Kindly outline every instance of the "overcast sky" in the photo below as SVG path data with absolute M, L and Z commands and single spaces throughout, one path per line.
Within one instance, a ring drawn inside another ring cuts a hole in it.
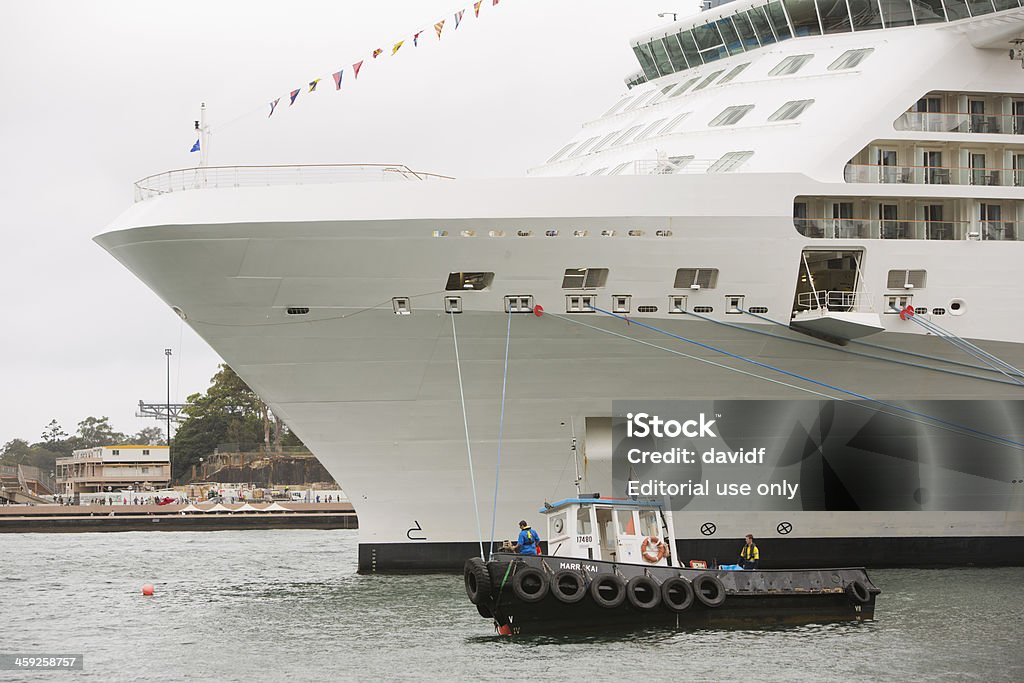
M 2 304 L 0 445 L 16 437 L 36 441 L 52 417 L 71 434 L 82 417 L 107 415 L 118 430 L 132 432 L 156 422 L 134 417 L 138 400 L 163 401 L 166 391 L 165 348 L 172 348 L 171 401 L 205 390 L 220 358 L 154 295 L 91 240 L 132 203 L 132 183 L 146 175 L 197 164 L 198 155 L 189 153 L 200 102 L 206 102 L 212 128 L 209 164 L 404 163 L 416 169 L 463 177 L 521 176 L 578 132 L 581 121 L 598 116 L 624 90 L 623 77 L 639 68 L 628 46 L 629 37 L 664 22 L 658 12 L 695 13 L 696 0 L 504 0 L 495 8 L 485 0 L 479 20 L 472 17 L 471 0 L 354 0 L 270 2 L 107 0 L 4 2 L 0 14 L 0 152 L 3 156 L 0 187 L 0 300 Z M 316 94 L 305 93 L 267 119 L 267 102 L 318 77 L 325 77 Z M 336 94 L 329 74 L 346 66 L 346 88 Z M 357 83 L 351 80 L 351 62 L 367 59 Z M 447 19 L 442 40 L 436 40 L 431 24 Z M 451 14 L 468 9 L 457 32 Z M 408 40 L 395 57 L 389 55 L 393 42 Z M 422 28 L 419 48 L 412 47 L 411 34 Z M 369 55 L 378 46 L 386 51 L 375 61 Z

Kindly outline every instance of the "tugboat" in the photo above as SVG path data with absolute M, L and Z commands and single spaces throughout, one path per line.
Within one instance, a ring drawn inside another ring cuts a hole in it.
M 474 557 L 465 563 L 464 578 L 467 595 L 482 617 L 492 619 L 499 634 L 565 633 L 612 626 L 688 628 L 692 627 L 765 626 L 873 620 L 878 589 L 863 568 L 742 570 L 737 567 L 709 567 L 707 561 L 677 559 L 672 513 L 657 502 L 603 498 L 598 493 L 546 504 L 540 511 L 546 518 L 549 555 L 517 555 L 507 543 L 487 561 Z

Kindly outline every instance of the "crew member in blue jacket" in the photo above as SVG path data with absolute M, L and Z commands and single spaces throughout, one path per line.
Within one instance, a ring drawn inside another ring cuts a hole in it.
M 539 545 L 540 540 L 538 535 L 525 520 L 519 522 L 520 531 L 517 546 L 518 553 L 530 555 L 538 555 Z

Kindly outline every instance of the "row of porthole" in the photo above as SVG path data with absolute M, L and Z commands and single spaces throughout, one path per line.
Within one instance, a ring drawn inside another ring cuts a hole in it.
M 533 296 L 521 297 L 505 296 L 506 312 L 521 312 L 529 312 L 533 310 Z M 567 295 L 569 299 L 576 298 L 580 300 L 577 304 L 568 306 L 569 312 L 591 311 L 592 303 L 582 300 L 587 299 L 592 300 L 590 296 L 576 295 Z M 411 313 L 410 299 L 406 297 L 398 297 L 393 300 L 395 314 L 406 315 Z M 307 315 L 310 311 L 310 307 L 287 307 L 285 312 L 289 315 Z M 672 297 L 672 303 L 669 313 L 681 313 L 685 312 L 684 304 L 676 297 Z M 461 297 L 446 297 L 446 308 L 457 308 L 457 312 L 461 312 Z M 640 305 L 636 308 L 638 313 L 657 313 L 659 309 L 654 305 Z M 715 309 L 711 306 L 694 306 L 693 313 L 713 313 Z M 763 306 L 753 306 L 749 309 L 751 313 L 768 314 L 768 308 Z M 628 313 L 628 303 L 621 306 L 614 306 L 615 312 Z M 924 309 L 917 309 L 918 314 Z
M 520 230 L 507 232 L 503 230 L 490 230 L 486 232 L 486 237 L 501 238 L 511 235 L 518 237 L 532 237 L 535 233 L 531 230 Z M 632 229 L 622 233 L 629 237 L 642 237 L 646 235 L 646 231 L 638 229 Z M 613 229 L 606 229 L 592 233 L 604 237 L 613 237 L 619 232 Z M 573 230 L 570 234 L 574 237 L 588 237 L 592 234 L 590 230 L 583 229 L 581 230 Z M 458 233 L 459 237 L 470 238 L 478 236 L 477 230 L 463 230 Z M 653 234 L 657 237 L 668 238 L 673 236 L 673 232 L 669 230 L 656 230 Z M 434 230 L 431 235 L 436 238 L 449 237 L 449 230 Z M 556 229 L 549 229 L 542 232 L 545 237 L 557 237 L 562 233 Z

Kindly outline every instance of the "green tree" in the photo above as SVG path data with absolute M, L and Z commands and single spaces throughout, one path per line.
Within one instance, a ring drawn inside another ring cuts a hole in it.
M 30 444 L 22 439 L 13 439 L 0 447 L 0 464 L 13 465 L 28 465 L 37 467 L 46 472 L 54 471 L 56 458 L 63 455 L 47 449 L 41 444 Z
M 114 445 L 124 443 L 128 438 L 122 433 L 116 432 L 109 423 L 109 418 L 105 416 L 98 418 L 90 416 L 79 422 L 77 436 L 80 442 L 75 448 L 85 448 Z
M 127 437 L 132 444 L 143 445 L 166 445 L 166 441 L 164 437 L 164 432 L 160 427 L 147 427 L 143 428 L 134 435 Z
M 44 444 L 56 444 L 64 441 L 68 438 L 68 434 L 63 429 L 56 419 L 52 419 L 48 425 L 44 429 L 41 439 Z

